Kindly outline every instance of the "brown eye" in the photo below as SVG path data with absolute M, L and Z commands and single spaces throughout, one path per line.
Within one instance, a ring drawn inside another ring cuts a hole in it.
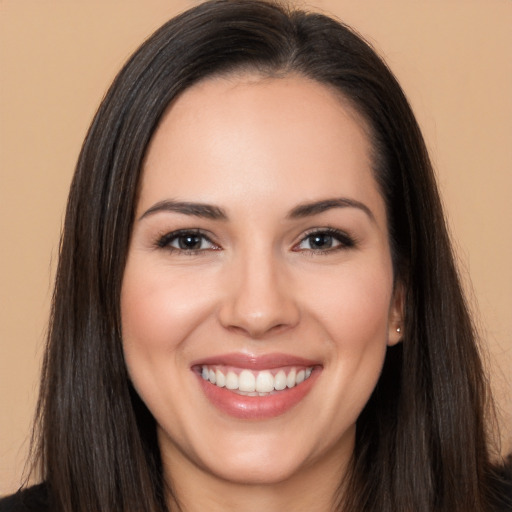
M 200 251 L 219 249 L 208 237 L 200 232 L 192 231 L 178 231 L 166 234 L 157 243 L 158 247 L 168 249 L 172 251 L 180 251 L 186 253 L 192 253 Z
M 354 240 L 346 234 L 337 230 L 330 229 L 328 230 L 320 230 L 310 233 L 301 240 L 294 250 L 301 251 L 324 252 L 334 251 L 340 249 L 353 247 L 355 244 Z

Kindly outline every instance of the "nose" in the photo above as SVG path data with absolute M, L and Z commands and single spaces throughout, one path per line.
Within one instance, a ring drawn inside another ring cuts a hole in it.
M 272 256 L 253 255 L 240 257 L 238 262 L 230 269 L 224 283 L 225 296 L 219 311 L 219 318 L 222 325 L 232 331 L 237 331 L 253 339 L 262 339 L 268 335 L 283 332 L 296 326 L 300 319 L 300 311 L 293 290 L 292 284 L 285 271 Z

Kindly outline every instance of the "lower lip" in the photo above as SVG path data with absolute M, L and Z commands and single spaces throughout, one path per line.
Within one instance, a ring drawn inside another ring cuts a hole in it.
M 198 376 L 202 390 L 211 403 L 220 410 L 230 416 L 241 419 L 252 420 L 260 420 L 273 418 L 282 415 L 294 407 L 305 398 L 315 383 L 321 371 L 319 368 L 315 368 L 310 377 L 297 386 L 265 396 L 250 396 L 240 395 L 224 388 L 221 388 Z

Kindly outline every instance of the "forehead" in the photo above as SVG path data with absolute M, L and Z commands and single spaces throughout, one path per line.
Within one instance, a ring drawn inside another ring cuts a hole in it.
M 360 116 L 340 94 L 329 87 L 300 76 L 289 76 L 282 78 L 264 78 L 254 75 L 244 75 L 208 79 L 187 89 L 170 107 L 158 127 L 149 146 L 143 169 L 141 188 L 141 207 L 163 199 L 164 190 L 174 198 L 187 199 L 186 195 L 194 194 L 194 200 L 217 201 L 233 202 L 234 198 L 243 198 L 249 191 L 255 202 L 279 191 L 282 201 L 315 200 L 320 196 L 342 194 L 358 196 L 364 191 L 377 192 L 372 170 L 371 151 L 367 127 Z

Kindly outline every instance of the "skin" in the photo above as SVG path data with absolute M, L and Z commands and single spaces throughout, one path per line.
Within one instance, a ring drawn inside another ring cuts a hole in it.
M 170 108 L 151 140 L 144 166 L 139 198 L 122 288 L 121 303 L 124 351 L 129 374 L 136 389 L 156 419 L 165 477 L 172 485 L 182 510 L 327 511 L 332 507 L 354 445 L 355 422 L 379 378 L 387 345 L 398 343 L 402 309 L 400 287 L 394 286 L 385 206 L 372 173 L 369 142 L 364 123 L 343 98 L 325 86 L 302 77 L 268 78 L 245 75 L 207 80 L 188 89 Z M 276 417 L 259 421 L 233 418 L 216 408 L 205 396 L 190 365 L 199 359 L 233 352 L 256 355 L 279 352 L 318 361 L 319 374 L 310 391 L 298 405 Z M 227 219 L 213 219 L 154 207 L 169 200 L 211 204 L 225 211 Z M 178 229 L 201 230 L 209 239 L 200 239 L 196 251 L 181 250 L 177 238 L 162 248 L 161 237 Z M 289 218 L 297 205 L 343 197 L 364 206 L 333 207 L 301 217 Z M 327 238 L 320 250 L 307 235 L 329 228 L 340 230 L 354 240 L 353 245 Z

